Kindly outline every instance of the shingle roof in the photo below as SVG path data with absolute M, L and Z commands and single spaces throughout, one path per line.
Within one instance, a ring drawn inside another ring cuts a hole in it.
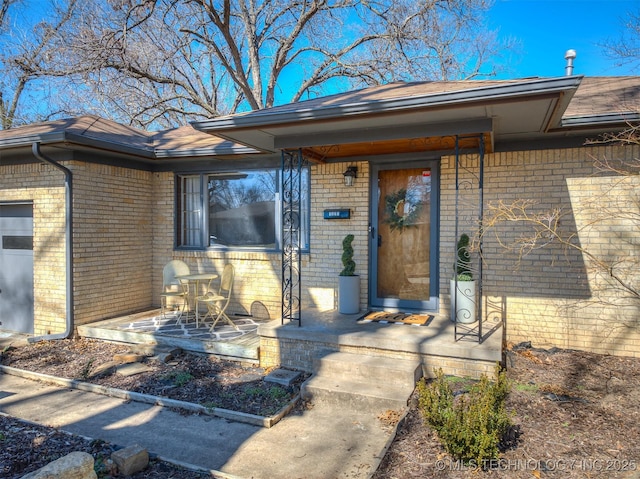
M 640 76 L 626 76 L 622 77 L 584 77 L 565 113 L 563 117 L 571 117 L 600 115 L 612 113 L 635 112 L 640 113 Z
M 43 138 L 54 137 L 65 134 L 122 144 L 139 148 L 149 148 L 149 133 L 92 115 L 85 115 L 79 117 L 56 120 L 40 123 L 36 123 L 0 131 L 0 141 L 6 139 L 14 139 L 39 137 Z
M 156 132 L 149 132 L 91 115 L 84 115 L 78 117 L 31 124 L 7 130 L 0 130 L 0 142 L 9 145 L 17 145 L 34 141 L 67 141 L 100 143 L 115 149 L 137 150 L 150 156 L 165 157 L 169 154 L 176 156 L 203 154 L 216 154 L 252 153 L 253 151 L 229 141 L 197 130 L 189 125 L 178 128 Z
M 236 155 L 242 153 L 255 153 L 256 151 L 197 129 L 190 125 L 158 132 L 148 132 L 91 115 L 85 115 L 79 117 L 32 124 L 7 130 L 0 130 L 0 146 L 7 147 L 26 145 L 34 141 L 68 141 L 109 148 L 153 158 L 207 155 Z M 249 116 L 253 118 L 286 116 L 290 113 L 328 109 L 340 112 L 343 106 L 378 104 L 386 105 L 386 101 L 405 100 L 427 101 L 430 96 L 476 90 L 481 97 L 493 87 L 534 83 L 539 79 L 527 79 L 501 80 L 436 81 L 431 82 L 393 83 L 318 98 L 280 106 L 264 110 L 217 118 L 214 122 L 227 118 L 241 118 Z M 595 118 L 607 115 L 631 112 L 640 113 L 640 76 L 620 77 L 583 77 L 562 118 Z
M 358 90 L 326 96 L 275 107 L 265 110 L 271 113 L 292 111 L 300 109 L 308 109 L 359 103 L 373 102 L 383 100 L 418 97 L 438 93 L 468 90 L 478 88 L 501 85 L 521 83 L 525 80 L 469 80 L 471 81 L 441 81 L 419 82 L 399 82 L 380 85 Z M 252 114 L 259 114 L 261 111 L 256 111 Z
M 247 117 L 258 119 L 264 116 L 275 117 L 304 112 L 316 112 L 322 110 L 337 109 L 362 105 L 373 105 L 379 103 L 391 102 L 395 100 L 404 101 L 438 94 L 468 91 L 488 87 L 525 83 L 528 79 L 519 80 L 485 80 L 451 81 L 409 82 L 400 82 L 385 84 L 347 92 L 330 95 L 269 108 L 213 118 L 211 121 L 216 122 Z M 193 123 L 195 127 L 207 129 L 208 120 Z
M 463 91 L 495 86 L 512 85 L 529 82 L 537 78 L 524 78 L 511 80 L 485 80 L 439 81 L 404 83 L 391 83 L 348 92 L 335 94 L 275 107 L 263 110 L 228 116 L 229 117 L 249 115 L 274 114 L 330 107 L 334 107 L 385 100 L 402 99 L 445 93 Z M 640 76 L 627 76 L 625 77 L 584 77 L 564 116 L 597 115 L 625 111 L 640 111 Z
M 151 142 L 155 151 L 158 156 L 177 155 L 192 154 L 199 151 L 204 152 L 210 152 L 222 155 L 236 153 L 255 153 L 255 151 L 227 140 L 194 129 L 191 125 L 188 125 L 173 129 L 165 130 L 151 134 Z

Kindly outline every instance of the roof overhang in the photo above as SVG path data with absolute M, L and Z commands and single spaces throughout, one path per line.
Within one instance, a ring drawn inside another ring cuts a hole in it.
M 470 138 L 484 138 L 487 151 L 492 151 L 494 142 L 531 140 L 561 126 L 561 118 L 583 76 L 569 76 L 555 78 L 524 80 L 445 92 L 342 103 L 337 101 L 324 105 L 313 102 L 306 102 L 192 123 L 195 128 L 265 152 L 273 152 L 283 149 L 304 148 L 310 157 L 318 161 L 351 156 L 410 152 L 451 150 L 457 134 L 466 137 L 468 148 L 475 148 Z
M 49 154 L 56 152 L 85 152 L 91 157 L 97 153 L 102 153 L 112 158 L 131 161 L 131 167 L 136 164 L 145 165 L 151 168 L 167 163 L 183 163 L 190 160 L 205 159 L 209 161 L 217 161 L 234 160 L 260 155 L 255 149 L 238 144 L 233 144 L 227 141 L 215 142 L 207 146 L 199 146 L 191 148 L 177 147 L 159 148 L 152 145 L 142 146 L 138 144 L 134 146 L 68 131 L 61 131 L 38 133 L 32 133 L 4 138 L 0 138 L 0 158 L 5 157 L 9 154 L 19 154 L 23 151 L 28 153 L 35 142 L 48 149 Z

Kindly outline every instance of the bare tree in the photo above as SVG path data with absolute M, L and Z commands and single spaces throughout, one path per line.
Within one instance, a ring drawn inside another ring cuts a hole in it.
M 618 66 L 629 65 L 635 68 L 640 68 L 640 7 L 637 12 L 628 12 L 624 18 L 622 32 L 618 39 L 612 39 L 603 45 L 608 55 L 617 61 Z
M 23 24 L 19 27 L 14 24 L 10 14 L 13 7 L 28 8 L 22 0 L 2 0 L 0 7 L 0 43 L 3 47 L 0 54 L 0 128 L 7 129 L 13 126 L 34 121 L 39 119 L 44 120 L 60 112 L 52 101 L 57 94 L 56 84 L 46 82 L 51 76 L 43 66 L 52 55 L 60 50 L 58 32 L 63 30 L 73 19 L 77 0 L 68 0 L 59 5 L 52 4 L 48 21 L 39 21 L 28 27 Z
M 496 37 L 483 26 L 483 14 L 490 7 L 489 0 L 263 0 L 86 0 L 75 7 L 74 22 L 60 28 L 56 41 L 58 48 L 47 57 L 33 58 L 32 69 L 66 81 L 70 113 L 73 104 L 106 117 L 141 127 L 172 127 L 186 122 L 241 111 L 259 109 L 332 92 L 395 81 L 463 79 L 495 73 L 487 66 L 496 53 Z
M 0 59 L 0 71 L 3 77 L 0 81 L 0 128 L 7 128 L 11 125 L 11 121 L 8 120 L 7 110 L 11 108 L 12 101 L 6 102 L 5 97 L 7 88 L 6 81 L 6 75 L 4 66 L 4 62 Z M 0 4 L 0 34 L 4 34 L 7 28 L 9 8 L 16 3 L 16 0 L 2 0 Z
M 640 237 L 640 158 L 624 156 L 619 158 L 593 156 L 595 174 L 587 178 L 575 179 L 571 206 L 542 207 L 538 201 L 520 198 L 512 202 L 498 201 L 488 205 L 482 233 L 485 240 L 494 241 L 505 250 L 511 252 L 519 263 L 529 256 L 534 256 L 543 249 L 552 248 L 563 250 L 567 258 L 579 258 L 584 262 L 592 297 L 582 305 L 596 304 L 623 309 L 630 308 L 635 312 L 640 306 Z M 587 145 L 604 146 L 640 146 L 640 125 L 630 125 L 625 131 L 603 135 L 600 139 L 588 141 Z M 617 326 L 630 326 L 639 324 L 637 314 L 627 315 L 620 314 L 616 316 Z
M 5 22 L 5 18 L 7 14 L 9 6 L 13 3 L 15 3 L 14 0 L 3 0 L 0 4 L 0 29 L 4 28 Z

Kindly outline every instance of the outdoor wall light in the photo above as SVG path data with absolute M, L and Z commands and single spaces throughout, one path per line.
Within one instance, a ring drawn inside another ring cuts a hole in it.
M 357 171 L 357 167 L 353 166 L 349 166 L 345 172 L 343 173 L 345 186 L 349 186 L 347 187 L 353 186 Z

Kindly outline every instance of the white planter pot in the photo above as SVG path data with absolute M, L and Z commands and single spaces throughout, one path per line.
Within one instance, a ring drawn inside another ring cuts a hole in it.
M 450 280 L 451 302 L 451 319 L 460 323 L 467 324 L 474 323 L 476 320 L 476 303 L 477 299 L 476 294 L 476 281 L 457 281 L 457 290 L 454 297 L 454 290 L 456 290 L 456 280 Z M 456 310 L 454 313 L 454 307 Z
M 355 314 L 359 312 L 360 308 L 360 279 L 358 275 L 352 276 L 339 276 L 338 303 L 338 311 L 342 314 Z

